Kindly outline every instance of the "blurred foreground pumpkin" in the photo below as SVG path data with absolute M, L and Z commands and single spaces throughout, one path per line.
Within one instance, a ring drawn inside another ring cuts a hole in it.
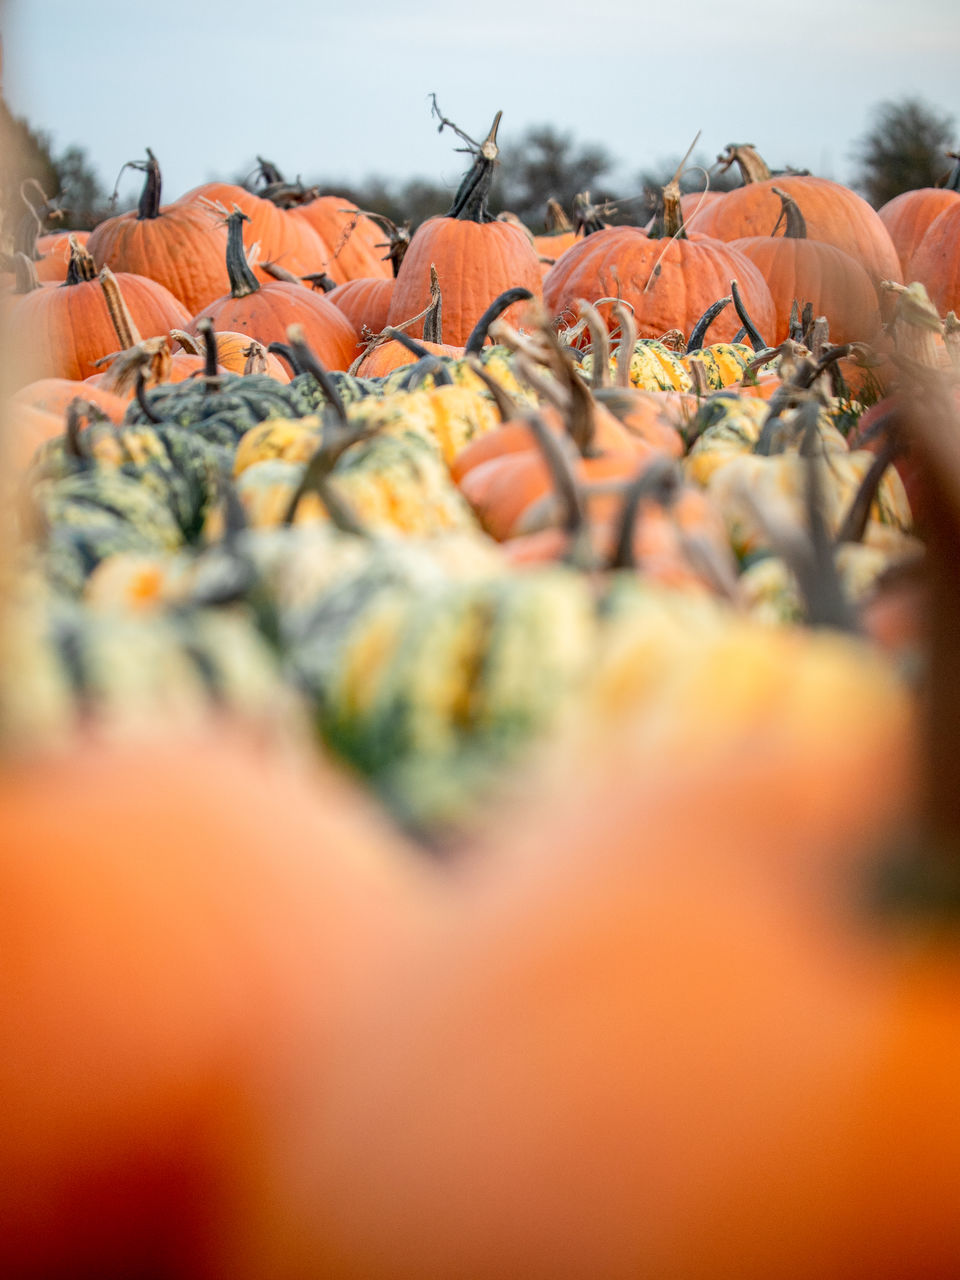
M 283 757 L 227 723 L 136 738 L 91 735 L 60 755 L 5 760 L 0 777 L 3 834 L 0 877 L 5 923 L 0 985 L 0 1271 L 5 1277 L 231 1275 L 223 1247 L 242 1249 L 247 1231 L 278 1257 L 274 1274 L 283 1275 L 286 1247 L 272 1219 L 282 1221 L 287 1130 L 298 1127 L 297 1100 L 311 1092 L 342 993 L 409 917 L 402 904 L 412 870 L 403 847 L 343 780 Z

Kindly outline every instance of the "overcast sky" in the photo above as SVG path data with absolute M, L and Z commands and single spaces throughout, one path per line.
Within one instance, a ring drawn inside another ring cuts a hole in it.
M 960 126 L 960 4 L 953 0 L 807 0 L 801 5 L 690 1 L 655 5 L 609 0 L 591 12 L 584 0 L 511 0 L 498 4 L 437 1 L 209 0 L 178 5 L 125 0 L 8 0 L 0 12 L 4 41 L 4 91 L 13 111 L 51 134 L 55 151 L 82 144 L 109 190 L 123 161 L 139 158 L 149 144 L 161 162 L 166 200 L 209 178 L 235 175 L 265 154 L 289 177 L 359 180 L 370 174 L 427 176 L 455 184 L 463 161 L 449 132 L 439 135 L 428 111 L 434 90 L 444 111 L 475 137 L 484 135 L 497 108 L 503 108 L 502 143 L 536 123 L 548 122 L 582 142 L 602 142 L 618 161 L 622 196 L 639 170 L 682 153 L 700 129 L 699 154 L 710 159 L 729 142 L 753 142 L 773 166 L 793 165 L 845 181 L 853 174 L 852 148 L 881 100 L 917 96 Z M 140 180 L 131 173 L 120 190 L 132 197 Z

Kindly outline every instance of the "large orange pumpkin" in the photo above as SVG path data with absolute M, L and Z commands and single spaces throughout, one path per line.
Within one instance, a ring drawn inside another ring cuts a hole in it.
M 770 290 L 776 310 L 776 326 L 770 340 L 778 345 L 790 335 L 791 309 L 796 301 L 799 311 L 809 301 L 814 315 L 828 318 L 830 339 L 835 343 L 868 342 L 879 332 L 880 316 L 876 292 L 865 270 L 856 259 L 831 244 L 807 238 L 806 224 L 799 203 L 776 185 L 773 189 L 783 203 L 785 228 L 783 236 L 748 237 L 730 242 L 760 270 Z
M 679 189 L 666 196 L 663 236 L 656 239 L 637 227 L 621 226 L 597 231 L 567 250 L 543 279 L 544 304 L 553 316 L 576 311 L 577 300 L 621 299 L 632 308 L 639 336 L 657 338 L 675 328 L 687 336 L 710 305 L 729 293 L 732 279 L 737 279 L 747 311 L 766 341 L 771 341 L 777 320 L 771 294 L 759 270 L 738 250 L 720 240 L 697 234 L 685 234 L 679 210 Z M 737 334 L 741 321 L 725 312 L 713 323 L 717 341 L 731 341 Z M 609 327 L 614 325 L 611 303 L 603 306 Z
M 179 299 L 192 315 L 225 293 L 230 286 L 225 263 L 226 231 L 215 211 L 199 202 L 178 202 L 161 207 L 161 173 L 156 158 L 148 147 L 146 162 L 133 166 L 146 170 L 146 179 L 137 209 L 105 220 L 91 232 L 88 247 L 98 267 L 107 265 L 117 272 L 133 272 L 158 281 Z
M 958 162 L 949 182 L 945 186 L 916 189 L 904 192 L 889 201 L 878 209 L 878 215 L 883 222 L 896 248 L 905 278 L 909 280 L 908 270 L 911 257 L 934 219 L 940 214 L 960 201 L 960 162 Z
M 285 343 L 288 326 L 295 323 L 303 325 L 307 341 L 327 368 L 346 370 L 354 359 L 357 342 L 357 334 L 343 313 L 321 294 L 316 293 L 305 286 L 276 280 L 261 284 L 247 262 L 243 245 L 243 224 L 247 216 L 237 209 L 228 216 L 228 235 L 226 257 L 231 292 L 207 306 L 189 323 L 182 326 L 192 333 L 197 333 L 200 320 L 209 319 L 217 330 L 246 333 L 267 347 L 274 342 Z
M 413 919 L 403 902 L 420 881 L 413 855 L 342 778 L 259 742 L 237 727 L 217 723 L 117 739 L 90 733 L 55 755 L 5 759 L 0 774 L 0 878 L 5 916 L 0 995 L 0 1273 L 10 1278 L 173 1276 L 295 1275 L 288 1250 L 287 1158 L 302 1096 L 309 1095 L 337 1020 L 346 974 L 355 982 L 382 946 L 389 950 Z
M 445 342 L 462 346 L 491 299 L 513 286 L 528 288 L 535 298 L 542 297 L 540 260 L 525 233 L 507 222 L 491 219 L 486 206 L 498 151 L 496 137 L 501 115 L 499 111 L 484 142 L 475 146 L 475 163 L 464 179 L 448 215 L 428 219 L 416 231 L 399 267 L 388 313 L 388 322 L 397 327 L 425 310 L 431 299 L 431 267 L 435 267 L 443 297 L 443 329 Z M 422 321 L 406 329 L 413 336 L 422 336 Z M 517 311 L 506 314 L 516 324 Z
M 772 187 L 780 187 L 801 204 L 809 237 L 834 245 L 858 260 L 876 285 L 885 278 L 902 283 L 900 260 L 883 222 L 869 204 L 849 188 L 827 179 L 787 174 L 775 176 L 751 147 L 729 147 L 727 163 L 738 162 L 745 184 L 704 206 L 697 224 L 699 232 L 728 241 L 750 236 L 768 236 L 777 222 L 781 204 Z
M 117 336 L 91 255 L 74 240 L 69 274 L 63 286 L 44 286 L 8 301 L 7 323 L 12 345 L 10 371 L 20 384 L 44 377 L 82 379 L 96 372 L 96 361 L 117 350 Z M 186 326 L 191 318 L 180 302 L 161 284 L 142 276 L 121 271 L 116 280 L 140 334 L 153 338 Z

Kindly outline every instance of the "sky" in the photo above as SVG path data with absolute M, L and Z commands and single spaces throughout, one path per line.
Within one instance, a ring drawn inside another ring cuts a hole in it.
M 616 194 L 634 194 L 638 172 L 683 154 L 699 130 L 698 154 L 709 163 L 728 142 L 753 143 L 773 167 L 795 166 L 847 182 L 855 172 L 854 148 L 880 102 L 913 96 L 955 121 L 960 139 L 960 4 L 952 0 L 805 0 L 804 6 L 694 0 L 655 5 L 599 0 L 592 12 L 582 0 L 512 0 L 498 5 L 386 0 L 331 4 L 326 0 L 206 0 L 181 7 L 120 0 L 7 0 L 1 9 L 4 92 L 11 109 L 51 135 L 55 153 L 74 143 L 83 146 L 106 188 L 111 190 L 122 165 L 152 148 L 162 165 L 165 201 L 210 178 L 231 177 L 253 168 L 258 153 L 272 159 L 287 178 L 356 182 L 376 173 L 392 179 L 422 176 L 456 185 L 464 162 L 449 131 L 439 135 L 429 110 L 434 91 L 444 112 L 475 138 L 484 136 L 496 110 L 502 108 L 501 144 L 544 122 L 582 143 L 602 143 L 618 162 Z M 129 172 L 120 185 L 121 198 L 135 197 L 141 178 Z

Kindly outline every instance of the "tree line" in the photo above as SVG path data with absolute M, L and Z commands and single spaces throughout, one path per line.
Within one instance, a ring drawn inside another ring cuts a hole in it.
M 617 160 L 602 144 L 584 143 L 548 124 L 541 124 L 502 145 L 497 179 L 491 198 L 491 208 L 512 211 L 535 231 L 542 230 L 548 200 L 553 199 L 569 212 L 576 194 L 588 189 L 593 202 L 613 206 L 607 220 L 642 224 L 649 218 L 659 190 L 679 165 L 680 157 L 666 158 L 636 174 L 631 191 L 614 191 Z M 876 208 L 904 190 L 942 184 L 951 167 L 947 154 L 955 140 L 953 119 L 912 98 L 882 103 L 874 110 L 871 126 L 856 145 L 854 185 Z M 55 153 L 49 135 L 33 129 L 25 119 L 15 118 L 0 98 L 0 154 L 17 159 L 8 170 L 0 208 L 4 236 L 9 236 L 23 211 L 19 194 L 22 181 L 32 176 L 63 213 L 68 225 L 78 229 L 90 227 L 119 208 L 103 185 L 85 149 L 75 144 Z M 413 225 L 448 208 L 453 194 L 447 186 L 427 178 L 393 179 L 375 176 L 356 184 L 331 184 L 321 175 L 303 175 L 303 184 L 346 197 L 364 208 Z M 694 154 L 680 181 L 684 191 L 701 189 L 713 161 Z M 738 184 L 736 173 L 710 172 L 710 188 L 723 190 Z

